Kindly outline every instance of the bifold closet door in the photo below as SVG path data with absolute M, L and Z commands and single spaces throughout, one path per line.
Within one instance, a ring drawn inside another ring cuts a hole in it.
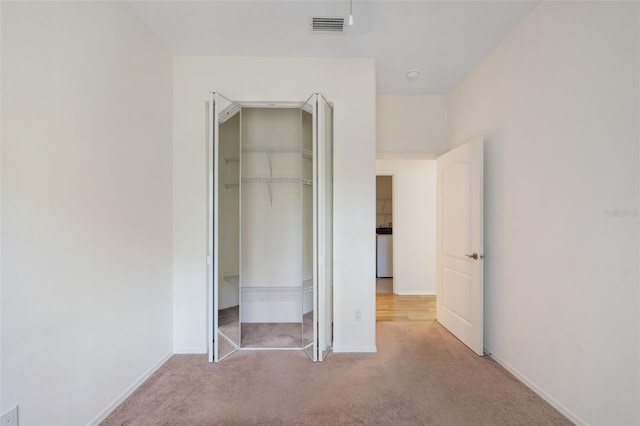
M 311 306 L 311 312 L 307 314 L 308 320 L 303 320 L 303 336 L 304 350 L 313 362 L 318 361 L 318 291 L 318 228 L 317 205 L 318 196 L 317 177 L 317 106 L 317 95 L 315 94 L 308 98 L 302 108 L 302 114 L 311 114 L 310 126 L 311 128 L 311 180 L 312 184 L 310 188 L 303 188 L 305 199 L 310 195 L 311 201 L 303 204 L 306 206 L 303 213 L 307 216 L 311 215 L 311 235 L 303 245 L 306 247 L 311 246 L 312 273 L 311 286 L 312 301 Z
M 207 153 L 208 185 L 208 219 L 207 223 L 208 239 L 207 272 L 209 312 L 208 327 L 208 360 L 218 362 L 237 350 L 240 344 L 239 305 L 240 305 L 239 276 L 239 247 L 240 241 L 238 220 L 240 205 L 239 187 L 240 177 L 240 105 L 230 101 L 219 94 L 213 93 L 209 106 L 209 137 Z M 225 247 L 225 252 L 220 251 L 220 247 Z
M 317 294 L 318 330 L 318 361 L 323 361 L 332 345 L 333 325 L 332 321 L 333 279 L 333 113 L 332 108 L 321 94 L 317 94 L 316 116 L 317 120 L 317 174 L 316 179 L 317 185 L 317 203 L 316 207 L 318 228 L 317 248 L 318 278 Z
M 333 286 L 333 135 L 333 115 L 332 108 L 321 94 L 315 94 L 309 101 L 311 105 L 304 107 L 312 111 L 313 119 L 313 147 L 312 151 L 313 165 L 313 313 L 313 345 L 308 348 L 307 352 L 314 361 L 323 361 L 332 345 L 333 326 L 332 322 Z
M 295 303 L 302 308 L 295 316 L 301 323 L 301 346 L 313 361 L 323 361 L 332 345 L 333 325 L 333 115 L 332 107 L 321 94 L 313 94 L 303 105 L 300 112 L 300 124 L 292 134 L 300 137 L 299 145 L 278 140 L 263 146 L 256 142 L 252 144 L 243 124 L 251 122 L 252 111 L 263 106 L 250 104 L 238 104 L 214 92 L 209 105 L 209 137 L 207 146 L 208 236 L 207 266 L 208 302 L 208 325 L 207 330 L 209 362 L 221 361 L 241 347 L 242 289 L 250 288 L 242 283 L 253 282 L 246 267 L 252 259 L 264 260 L 264 255 L 243 258 L 243 249 L 250 247 L 242 238 L 251 234 L 251 230 L 243 229 L 242 213 L 252 209 L 241 201 L 249 192 L 242 190 L 242 182 L 258 185 L 263 198 L 268 194 L 269 206 L 273 205 L 274 195 L 283 195 L 281 188 L 297 188 L 290 185 L 298 185 L 299 222 L 289 221 L 293 228 L 299 227 L 298 249 L 293 253 L 285 253 L 284 259 L 293 259 L 300 264 L 300 270 L 293 269 L 294 280 L 278 280 L 287 284 L 294 281 L 299 282 L 295 287 L 302 299 Z M 280 164 L 282 159 L 297 156 L 297 169 L 288 168 L 286 176 L 274 175 L 272 153 Z M 258 154 L 267 160 L 268 174 L 242 176 L 243 170 L 251 170 L 252 160 Z M 298 113 L 299 104 L 281 106 L 288 113 Z M 244 151 L 254 155 L 243 161 Z M 246 297 L 244 313 L 249 312 Z M 271 187 L 277 183 L 278 193 Z M 264 132 L 258 132 L 262 142 Z M 276 197 L 279 203 L 283 197 Z
M 314 207 L 313 168 L 313 108 L 311 103 L 307 103 L 300 111 L 301 127 L 301 172 L 302 180 L 301 184 L 302 198 L 302 302 L 302 345 L 311 360 L 317 352 L 314 335 L 315 325 L 314 315 L 315 311 L 314 290 L 315 277 L 314 262 L 314 232 L 313 211 Z

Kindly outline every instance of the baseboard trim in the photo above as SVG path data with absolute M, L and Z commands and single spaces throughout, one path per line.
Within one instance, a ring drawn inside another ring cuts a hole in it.
M 90 426 L 97 426 L 103 421 L 127 398 L 143 383 L 154 373 L 173 355 L 173 351 L 171 351 L 166 354 L 158 361 L 137 379 L 114 400 L 106 407 L 93 419 L 87 424 Z
M 208 352 L 206 347 L 181 347 L 179 348 L 175 348 L 173 353 L 176 354 L 207 354 Z
M 333 346 L 333 352 L 336 353 L 377 353 L 377 346 L 360 346 L 356 347 L 348 346 Z
M 577 425 L 587 425 L 587 422 L 586 422 L 562 404 L 549 395 L 524 375 L 487 347 L 485 347 L 483 351 L 500 365 L 528 387 L 544 400 L 566 417 L 572 422 Z
M 406 296 L 413 296 L 424 295 L 435 296 L 437 292 L 433 291 L 422 291 L 404 292 L 400 292 L 400 291 L 396 293 L 397 295 Z

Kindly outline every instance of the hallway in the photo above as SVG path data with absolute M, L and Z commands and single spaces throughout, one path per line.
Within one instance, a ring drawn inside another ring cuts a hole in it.
M 408 295 L 406 296 L 393 294 L 393 278 L 377 278 L 376 283 L 376 322 L 403 322 L 426 321 L 436 321 L 436 295 Z

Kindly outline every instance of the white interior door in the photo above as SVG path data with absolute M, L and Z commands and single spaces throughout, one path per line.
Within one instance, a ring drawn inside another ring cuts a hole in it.
M 436 272 L 437 290 L 437 320 L 478 355 L 483 355 L 483 164 L 483 138 L 467 143 L 437 158 L 437 249 L 436 254 L 437 268 Z

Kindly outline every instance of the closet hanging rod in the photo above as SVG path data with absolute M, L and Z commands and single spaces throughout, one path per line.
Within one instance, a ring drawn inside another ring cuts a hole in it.
M 246 178 L 242 178 L 242 182 L 256 182 L 260 183 L 263 182 L 267 183 L 272 182 L 278 182 L 291 183 L 302 182 L 303 184 L 312 185 L 313 181 L 310 179 L 305 179 L 297 177 L 248 177 Z
M 256 152 L 267 153 L 271 152 L 284 153 L 311 153 L 311 151 L 302 148 L 298 146 L 242 146 L 242 152 Z
M 244 289 L 258 289 L 268 291 L 272 290 L 273 291 L 278 291 L 282 290 L 293 291 L 297 292 L 306 288 L 299 286 L 301 285 L 295 286 L 268 286 L 242 285 L 243 290 Z

